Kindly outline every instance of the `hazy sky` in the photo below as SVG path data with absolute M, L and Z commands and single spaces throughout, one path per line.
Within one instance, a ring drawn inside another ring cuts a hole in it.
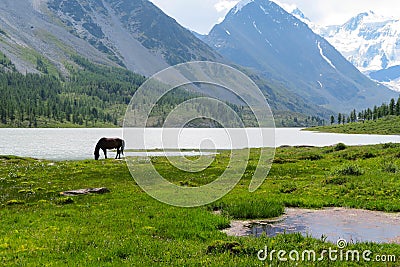
M 387 16 L 400 17 L 400 1 L 396 0 L 273 0 L 283 6 L 295 6 L 302 10 L 304 14 L 314 22 L 323 25 L 342 24 L 355 15 L 362 12 L 372 10 L 377 14 Z M 190 29 L 204 34 L 209 32 L 213 25 L 221 21 L 229 10 L 239 1 L 237 0 L 150 0 L 170 16 L 177 20 L 180 24 Z

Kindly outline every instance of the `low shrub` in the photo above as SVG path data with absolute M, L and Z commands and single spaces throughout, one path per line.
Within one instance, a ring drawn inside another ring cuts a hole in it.
M 377 157 L 377 155 L 371 152 L 364 152 L 366 153 L 362 154 L 362 159 L 368 159 Z
M 400 169 L 399 168 L 393 161 L 384 161 L 381 163 L 381 167 L 382 171 L 390 173 L 398 173 Z
M 381 146 L 385 149 L 394 148 L 398 148 L 400 145 L 400 144 L 394 143 L 386 143 Z
M 333 172 L 333 174 L 338 175 L 347 175 L 356 176 L 360 176 L 364 174 L 364 170 L 359 166 L 354 164 L 349 164 L 351 165 L 345 165 L 337 169 Z
M 298 189 L 297 188 L 294 184 L 286 184 L 282 186 L 279 190 L 281 193 L 285 194 L 289 194 L 294 192 Z
M 348 147 L 343 143 L 338 143 L 334 148 L 335 151 L 341 151 L 346 149 Z
M 319 154 L 315 153 L 312 153 L 304 155 L 300 158 L 303 160 L 307 160 L 314 161 L 323 159 L 323 156 Z

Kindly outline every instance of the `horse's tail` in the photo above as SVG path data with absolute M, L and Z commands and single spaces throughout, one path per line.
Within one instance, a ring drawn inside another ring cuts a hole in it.
M 125 142 L 126 141 L 122 140 L 121 151 L 122 155 L 124 155 Z

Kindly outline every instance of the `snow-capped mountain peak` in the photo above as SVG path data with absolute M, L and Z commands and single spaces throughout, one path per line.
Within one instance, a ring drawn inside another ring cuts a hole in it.
M 381 16 L 371 12 L 362 13 L 356 16 L 341 26 L 338 26 L 335 31 L 325 32 L 320 32 L 328 41 L 344 54 L 344 56 L 363 72 L 368 73 L 385 69 L 395 66 L 400 65 L 400 20 Z
M 250 3 L 255 1 L 253 0 L 243 0 L 241 1 L 232 9 L 234 14 L 235 14 L 241 11 L 243 7 L 244 7 Z
M 400 20 L 393 17 L 383 16 L 372 11 L 365 12 L 358 14 L 342 25 L 321 26 L 316 24 L 311 21 L 299 10 L 294 10 L 292 14 L 310 27 L 316 33 L 323 37 L 340 52 L 348 60 L 362 72 L 375 80 L 383 83 L 396 91 L 400 91 Z
M 343 29 L 349 31 L 354 31 L 366 24 L 379 25 L 385 24 L 388 22 L 393 21 L 396 19 L 389 17 L 387 17 L 379 15 L 372 11 L 367 11 L 369 12 L 363 12 L 352 18 L 342 26 Z
M 229 60 L 236 64 L 256 70 L 273 84 L 282 86 L 300 95 L 312 103 L 335 110 L 366 106 L 371 106 L 367 104 L 376 101 L 376 94 L 379 94 L 378 98 L 384 95 L 393 93 L 364 76 L 325 40 L 313 32 L 304 22 L 308 18 L 298 9 L 283 8 L 274 1 L 268 0 L 256 0 L 250 1 L 246 0 L 241 2 L 228 13 L 223 22 L 215 26 L 204 40 Z M 296 18 L 292 12 L 303 21 Z
M 343 25 L 343 29 L 347 30 L 348 31 L 353 31 L 357 29 L 360 25 L 363 22 L 364 18 L 369 17 L 371 14 L 373 17 L 374 13 L 371 11 L 369 12 L 367 12 L 361 13 L 356 16 L 352 18 L 347 22 Z
M 300 9 L 296 7 L 291 13 L 293 15 L 303 21 L 309 21 L 311 20 L 307 17 L 305 15 Z

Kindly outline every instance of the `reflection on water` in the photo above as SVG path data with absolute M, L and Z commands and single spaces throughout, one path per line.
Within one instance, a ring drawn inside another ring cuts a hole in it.
M 326 240 L 334 243 L 341 238 L 353 243 L 360 242 L 367 242 L 386 243 L 398 241 L 400 236 L 400 213 L 388 213 L 372 211 L 350 209 L 338 208 L 332 209 L 315 210 L 299 209 L 287 209 L 285 215 L 277 221 L 271 221 L 259 222 L 251 225 L 249 235 L 260 236 L 263 232 L 268 236 L 273 236 L 284 233 L 300 233 L 304 235 L 310 235 L 315 238 L 326 238 Z
M 273 237 L 279 234 L 303 233 L 306 234 L 307 232 L 307 228 L 306 226 L 301 224 L 297 224 L 289 225 L 287 220 L 285 224 L 283 224 L 276 222 L 264 222 L 254 223 L 251 227 L 251 234 L 258 237 L 259 235 L 260 237 L 263 233 L 270 237 Z

